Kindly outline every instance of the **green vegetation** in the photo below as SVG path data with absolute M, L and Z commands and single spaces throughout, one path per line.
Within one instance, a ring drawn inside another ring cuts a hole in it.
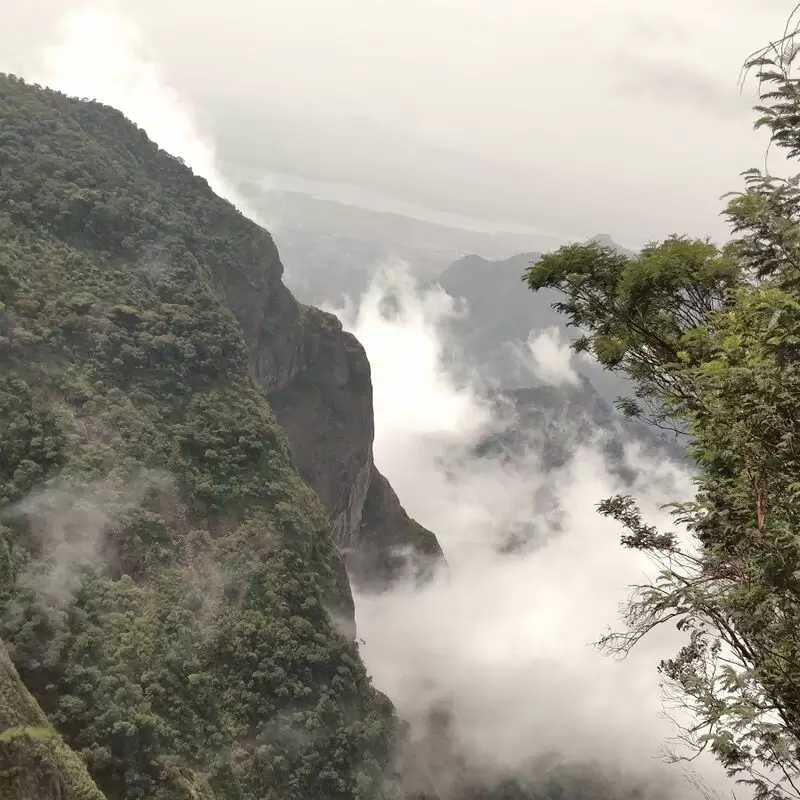
M 622 544 L 650 553 L 661 569 L 653 584 L 640 586 L 627 610 L 627 630 L 602 640 L 609 649 L 626 653 L 649 631 L 668 622 L 687 632 L 687 646 L 659 667 L 669 687 L 697 720 L 681 733 L 688 752 L 709 749 L 732 775 L 753 786 L 759 798 L 800 797 L 800 470 L 798 345 L 800 341 L 800 181 L 749 171 L 743 192 L 733 196 L 726 210 L 736 238 L 722 249 L 704 241 L 673 237 L 630 259 L 600 245 L 572 245 L 547 256 L 524 275 L 531 289 L 555 288 L 566 295 L 557 308 L 586 333 L 574 343 L 577 350 L 590 349 L 605 367 L 634 379 L 637 395 L 622 402 L 624 411 L 686 434 L 698 468 L 696 499 L 674 507 L 675 519 L 689 535 L 658 531 L 643 520 L 631 497 L 614 497 L 601 503 L 599 511 L 618 520 L 626 529 Z M 754 59 L 763 101 L 759 123 L 771 129 L 773 144 L 798 157 L 800 137 L 800 102 L 794 70 L 800 43 L 793 36 Z
M 395 734 L 394 710 L 371 686 L 354 644 L 339 633 L 331 616 L 353 614 L 349 588 L 321 506 L 291 465 L 287 442 L 250 370 L 247 339 L 229 304 L 230 298 L 267 297 L 273 280 L 264 267 L 275 255 L 271 239 L 116 111 L 0 76 L 0 599 L 0 634 L 21 677 L 57 734 L 58 752 L 77 752 L 108 800 L 374 798 L 387 796 L 384 776 Z M 25 744 L 14 731 L 42 725 L 4 720 L 0 756 Z M 100 797 L 81 789 L 72 797 Z

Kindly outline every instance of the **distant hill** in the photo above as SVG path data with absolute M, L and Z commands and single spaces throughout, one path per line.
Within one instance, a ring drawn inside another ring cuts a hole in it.
M 545 289 L 537 293 L 531 292 L 521 279 L 527 266 L 541 259 L 541 253 L 527 251 L 503 260 L 494 261 L 475 255 L 469 255 L 456 261 L 435 280 L 449 295 L 466 303 L 467 313 L 449 322 L 449 330 L 470 363 L 486 381 L 497 387 L 510 389 L 527 387 L 538 384 L 541 380 L 525 357 L 530 333 L 556 327 L 565 342 L 575 338 L 576 332 L 565 325 L 564 318 L 551 307 L 561 297 L 555 290 Z M 577 369 L 590 380 L 601 395 L 610 402 L 627 391 L 627 385 L 620 379 L 586 361 L 580 363 Z
M 615 242 L 609 234 L 598 234 L 590 238 L 590 241 L 608 247 L 612 248 L 621 254 L 631 258 L 636 256 L 636 251 L 628 249 Z
M 294 191 L 264 190 L 253 184 L 242 184 L 251 202 L 264 218 L 275 223 L 274 236 L 286 266 L 286 284 L 302 302 L 339 306 L 345 296 L 355 301 L 368 286 L 371 278 L 382 265 L 397 260 L 406 261 L 415 276 L 422 278 L 432 278 L 465 253 L 477 253 L 488 258 L 504 258 L 535 245 L 534 236 L 501 231 L 494 233 L 449 226 L 399 214 L 372 210 L 354 205 L 322 199 Z

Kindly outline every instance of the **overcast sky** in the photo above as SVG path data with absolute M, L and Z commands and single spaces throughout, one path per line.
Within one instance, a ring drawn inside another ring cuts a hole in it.
M 751 132 L 752 87 L 742 95 L 737 85 L 741 63 L 750 52 L 779 35 L 794 3 L 781 0 L 371 0 L 127 0 L 82 3 L 70 0 L 4 0 L 4 19 L 14 21 L 0 28 L 0 68 L 34 75 L 44 47 L 58 42 L 61 13 L 84 8 L 116 10 L 140 33 L 139 56 L 155 64 L 164 80 L 192 110 L 200 129 L 214 141 L 218 155 L 254 174 L 285 173 L 328 184 L 345 183 L 427 207 L 488 219 L 510 220 L 573 238 L 606 231 L 630 246 L 677 231 L 725 237 L 719 195 L 740 186 L 739 171 L 763 163 L 764 137 Z

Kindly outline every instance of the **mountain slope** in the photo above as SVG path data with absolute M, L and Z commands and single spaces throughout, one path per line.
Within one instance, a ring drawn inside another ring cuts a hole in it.
M 0 76 L 0 524 L 3 611 L 0 630 L 23 682 L 67 743 L 80 754 L 108 800 L 194 798 L 239 800 L 384 797 L 391 789 L 384 779 L 397 729 L 393 707 L 370 684 L 353 640 L 353 606 L 345 570 L 323 505 L 295 468 L 293 448 L 265 398 L 295 386 L 299 399 L 326 388 L 312 380 L 315 341 L 355 349 L 328 316 L 299 307 L 281 282 L 282 269 L 272 240 L 115 111 Z M 371 461 L 371 407 L 364 434 L 357 450 Z M 358 403 L 369 374 L 342 396 Z M 336 410 L 324 419 L 333 430 L 340 423 Z M 11 718 L 0 696 L 0 721 Z M 357 523 L 338 528 L 343 537 Z
M 668 435 L 619 413 L 597 392 L 588 379 L 581 377 L 576 385 L 558 386 L 541 385 L 495 393 L 492 398 L 496 406 L 498 416 L 508 419 L 508 427 L 481 443 L 480 448 L 483 453 L 501 454 L 509 458 L 518 457 L 533 449 L 540 451 L 546 470 L 563 466 L 579 447 L 598 438 L 610 472 L 627 483 L 631 482 L 622 456 L 625 444 L 634 445 L 651 457 L 669 458 L 678 462 L 686 457 L 682 444 L 674 435 Z

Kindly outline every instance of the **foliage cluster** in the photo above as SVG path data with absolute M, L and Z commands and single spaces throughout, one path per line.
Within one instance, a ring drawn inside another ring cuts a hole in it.
M 659 665 L 671 698 L 691 713 L 692 722 L 680 728 L 681 758 L 708 748 L 732 775 L 753 786 L 758 798 L 800 797 L 800 417 L 797 412 L 800 395 L 800 178 L 781 179 L 753 169 L 745 174 L 745 189 L 731 197 L 726 212 L 735 235 L 721 248 L 707 241 L 674 236 L 630 259 L 598 245 L 572 245 L 545 257 L 524 274 L 531 289 L 556 288 L 565 296 L 556 306 L 582 333 L 573 347 L 591 351 L 605 367 L 634 379 L 636 396 L 620 401 L 623 410 L 686 436 L 697 470 L 695 500 L 673 507 L 678 532 L 661 532 L 645 522 L 631 497 L 620 496 L 604 500 L 599 510 L 624 525 L 623 545 L 648 552 L 660 568 L 655 581 L 637 588 L 626 611 L 627 629 L 602 640 L 613 651 L 626 653 L 654 627 L 673 622 L 687 634 L 687 643 L 676 656 Z M 763 101 L 758 124 L 771 129 L 773 143 L 796 158 L 800 139 L 800 97 L 794 75 L 799 45 L 793 35 L 753 58 Z

